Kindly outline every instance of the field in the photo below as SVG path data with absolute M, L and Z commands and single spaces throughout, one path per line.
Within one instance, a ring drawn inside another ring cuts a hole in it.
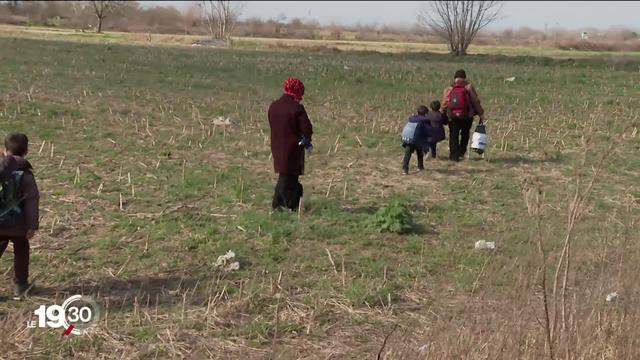
M 262 50 L 284 49 L 291 50 L 364 51 L 386 53 L 421 53 L 446 54 L 448 50 L 445 44 L 416 43 L 412 42 L 341 40 L 280 39 L 276 38 L 242 37 L 233 37 L 234 47 L 239 49 Z M 71 41 L 84 43 L 140 45 L 147 46 L 182 47 L 190 46 L 196 40 L 201 40 L 206 37 L 194 35 L 162 34 L 151 34 L 151 41 L 148 41 L 148 34 L 123 32 L 105 32 L 100 34 L 69 29 L 45 27 L 4 25 L 0 24 L 0 35 L 6 37 Z M 611 61 L 618 62 L 627 58 L 636 59 L 640 56 L 640 52 L 626 51 L 598 51 L 562 50 L 555 48 L 523 46 L 485 45 L 479 46 L 473 45 L 469 48 L 469 54 L 482 55 L 541 56 L 559 59 L 590 58 L 607 59 Z
M 31 139 L 30 155 L 42 194 L 41 230 L 32 242 L 31 277 L 38 288 L 27 301 L 0 301 L 2 358 L 151 359 L 155 358 L 276 359 L 512 359 L 541 359 L 549 354 L 548 338 L 555 357 L 578 359 L 634 359 L 640 357 L 638 323 L 640 252 L 638 233 L 640 159 L 638 61 L 562 60 L 530 57 L 476 56 L 460 59 L 438 54 L 391 54 L 313 50 L 222 50 L 69 42 L 0 36 L 0 131 L 25 131 Z M 438 98 L 455 70 L 464 67 L 478 89 L 488 115 L 490 148 L 485 160 L 475 155 L 456 165 L 447 161 L 447 142 L 439 145 L 439 160 L 427 161 L 424 171 L 401 175 L 400 129 L 416 105 Z M 315 128 L 315 153 L 308 157 L 303 214 L 269 212 L 275 177 L 272 171 L 266 108 L 280 93 L 281 82 L 291 74 L 300 77 L 308 87 L 304 102 Z M 94 334 L 63 338 L 61 329 L 25 329 L 37 305 L 59 303 L 76 292 L 92 295 L 104 311 Z M 407 205 L 415 221 L 408 234 L 381 233 L 369 223 L 375 212 L 397 200 Z M 241 268 L 227 273 L 215 266 L 218 256 L 234 250 Z M 0 262 L 4 274 L 0 294 L 10 294 L 12 254 L 9 250 Z M 475 240 L 496 241 L 496 251 L 475 251 Z M 545 327 L 543 299 L 547 299 L 552 325 Z M 607 293 L 618 291 L 621 300 L 607 304 Z M 215 125 L 218 116 L 230 117 L 231 125 Z

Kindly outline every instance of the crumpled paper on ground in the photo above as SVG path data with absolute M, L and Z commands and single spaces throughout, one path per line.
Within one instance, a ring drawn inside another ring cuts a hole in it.
M 220 268 L 224 271 L 227 272 L 239 270 L 239 262 L 232 262 L 232 261 L 235 257 L 235 253 L 231 250 L 230 250 L 224 255 L 219 256 L 215 264 L 216 267 Z

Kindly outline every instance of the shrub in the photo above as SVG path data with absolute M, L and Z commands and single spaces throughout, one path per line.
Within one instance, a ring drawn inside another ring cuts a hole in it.
M 379 232 L 388 232 L 400 234 L 404 234 L 410 232 L 413 228 L 412 214 L 405 205 L 398 200 L 394 200 L 386 206 L 381 208 L 374 214 L 370 217 L 368 223 L 369 227 Z

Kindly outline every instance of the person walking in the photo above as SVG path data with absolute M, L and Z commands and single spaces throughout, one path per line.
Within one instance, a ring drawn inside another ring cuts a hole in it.
M 444 90 L 442 97 L 441 111 L 448 117 L 450 132 L 449 142 L 450 152 L 450 160 L 455 161 L 460 161 L 465 155 L 467 148 L 474 116 L 479 115 L 481 125 L 485 120 L 484 115 L 484 111 L 477 93 L 474 87 L 466 78 L 466 71 L 461 69 L 455 72 L 453 83 Z
M 8 247 L 10 241 L 13 245 L 14 259 L 13 263 L 14 273 L 14 300 L 21 300 L 33 286 L 28 282 L 30 257 L 30 241 L 39 227 L 39 193 L 31 164 L 25 158 L 28 152 L 28 137 L 22 133 L 9 133 L 5 139 L 5 152 L 0 158 L 0 258 Z
M 271 148 L 273 160 L 274 170 L 279 176 L 274 192 L 272 203 L 272 209 L 288 208 L 293 211 L 297 210 L 303 193 L 303 188 L 299 181 L 299 176 L 304 174 L 305 150 L 311 148 L 313 129 L 305 108 L 301 103 L 305 89 L 304 84 L 298 79 L 290 77 L 283 84 L 283 95 L 271 104 L 268 111 L 268 117 L 271 133 Z

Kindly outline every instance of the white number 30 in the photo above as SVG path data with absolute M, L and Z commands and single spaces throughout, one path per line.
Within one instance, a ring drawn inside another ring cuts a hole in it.
M 85 322 L 89 322 L 91 319 L 91 314 L 92 316 L 91 309 L 88 307 L 83 307 L 79 309 L 76 307 L 71 307 L 73 308 L 69 308 L 69 313 L 68 320 L 72 323 L 79 322 L 77 321 Z

